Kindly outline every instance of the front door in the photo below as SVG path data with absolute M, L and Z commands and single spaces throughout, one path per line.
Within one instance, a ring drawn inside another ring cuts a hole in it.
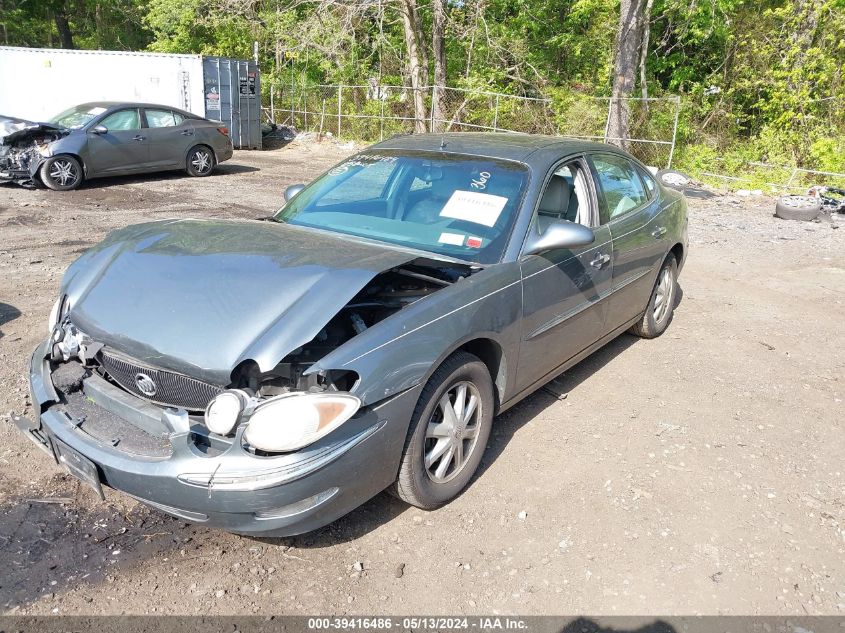
M 597 237 L 593 244 L 575 249 L 562 249 L 524 257 L 520 260 L 523 286 L 523 329 L 518 372 L 518 389 L 525 388 L 542 378 L 551 377 L 557 368 L 602 337 L 605 331 L 605 298 L 610 290 L 612 265 L 612 244 L 608 226 L 600 226 L 595 189 L 587 165 L 581 158 L 562 165 L 550 177 L 530 229 L 540 231 L 552 221 L 572 221 L 591 227 Z
M 139 110 L 135 107 L 110 113 L 96 125 L 105 127 L 107 131 L 99 134 L 92 130 L 88 130 L 88 157 L 86 162 L 89 176 L 145 170 L 148 160 L 148 147 L 145 131 L 142 127 Z

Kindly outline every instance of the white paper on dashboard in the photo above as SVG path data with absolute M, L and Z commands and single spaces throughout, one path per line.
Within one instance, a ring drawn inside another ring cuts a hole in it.
M 465 236 L 461 234 L 447 233 L 443 232 L 440 236 L 438 242 L 446 244 L 452 245 L 463 246 Z
M 494 226 L 509 198 L 479 192 L 456 190 L 439 213 L 441 217 L 463 220 L 490 227 Z

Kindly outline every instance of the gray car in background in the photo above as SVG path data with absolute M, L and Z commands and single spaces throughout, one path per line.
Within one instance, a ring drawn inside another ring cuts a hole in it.
M 486 134 L 398 136 L 348 158 L 306 186 L 289 187 L 284 208 L 266 221 L 207 219 L 162 220 L 120 229 L 80 257 L 66 272 L 44 339 L 32 356 L 29 376 L 35 419 L 13 418 L 26 435 L 100 494 L 107 485 L 182 519 L 247 534 L 292 535 L 324 526 L 386 488 L 410 504 L 430 510 L 453 499 L 469 484 L 481 461 L 495 416 L 626 330 L 650 339 L 666 331 L 679 296 L 677 278 L 687 253 L 687 209 L 682 194 L 664 188 L 641 163 L 617 148 L 550 137 Z
M 232 157 L 233 147 L 226 126 L 170 106 L 139 103 L 91 102 L 72 107 L 47 121 L 39 123 L 10 117 L 0 117 L 0 181 L 9 180 L 24 184 L 42 185 L 57 191 L 77 189 L 84 180 L 102 177 L 182 169 L 192 176 L 208 176 L 217 164 Z

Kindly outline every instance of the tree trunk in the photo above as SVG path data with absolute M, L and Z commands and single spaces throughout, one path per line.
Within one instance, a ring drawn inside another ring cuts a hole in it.
M 634 90 L 638 63 L 638 54 L 642 46 L 643 29 L 646 0 L 621 0 L 621 12 L 615 47 L 613 84 L 607 132 L 607 141 L 623 148 L 628 147 L 630 110 L 626 100 L 630 97 Z
M 60 38 L 62 48 L 67 49 L 74 49 L 75 47 L 73 42 L 72 33 L 69 26 L 67 15 L 67 8 L 64 0 L 61 0 L 55 4 L 54 15 L 54 19 Z
M 644 10 L 642 20 L 642 29 L 640 63 L 640 83 L 641 95 L 644 100 L 648 99 L 647 72 L 647 67 L 648 51 L 650 43 L 650 16 L 654 0 L 647 0 Z M 645 101 L 643 107 L 647 110 L 649 102 Z
M 432 0 L 433 21 L 432 34 L 432 47 L 434 58 L 434 87 L 432 109 L 432 132 L 440 131 L 443 127 L 443 122 L 447 114 L 446 110 L 445 91 L 447 76 L 447 67 L 445 37 L 445 24 L 446 20 L 445 7 L 445 0 Z
M 415 132 L 420 133 L 427 132 L 427 118 L 424 89 L 426 84 L 427 72 L 423 65 L 423 60 L 425 56 L 425 52 L 421 45 L 421 30 L 419 14 L 415 0 L 400 0 L 400 10 L 407 55 L 408 74 L 410 78 L 415 114 Z

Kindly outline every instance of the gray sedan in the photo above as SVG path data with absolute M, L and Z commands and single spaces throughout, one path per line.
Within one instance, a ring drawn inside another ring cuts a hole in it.
M 687 255 L 687 213 L 683 196 L 662 186 L 643 165 L 624 152 L 608 146 L 547 137 L 483 134 L 399 136 L 340 163 L 308 185 L 288 188 L 285 206 L 267 221 L 165 220 L 117 230 L 69 267 L 49 321 L 48 336 L 31 357 L 30 381 L 36 420 L 15 419 L 26 435 L 100 494 L 107 485 L 182 519 L 247 534 L 290 535 L 312 530 L 333 521 L 386 488 L 405 501 L 424 509 L 436 508 L 457 496 L 470 482 L 482 458 L 495 416 L 625 331 L 653 339 L 669 326 L 678 296 L 677 278 Z
M 59 114 L 48 122 L 40 123 L 0 116 L 0 179 L 45 186 L 58 191 L 76 189 L 84 180 L 106 176 L 135 174 L 178 169 L 183 169 L 192 176 L 208 176 L 217 163 L 230 159 L 233 153 L 233 146 L 226 127 L 221 124 L 169 106 L 137 103 L 98 102 L 78 105 Z

